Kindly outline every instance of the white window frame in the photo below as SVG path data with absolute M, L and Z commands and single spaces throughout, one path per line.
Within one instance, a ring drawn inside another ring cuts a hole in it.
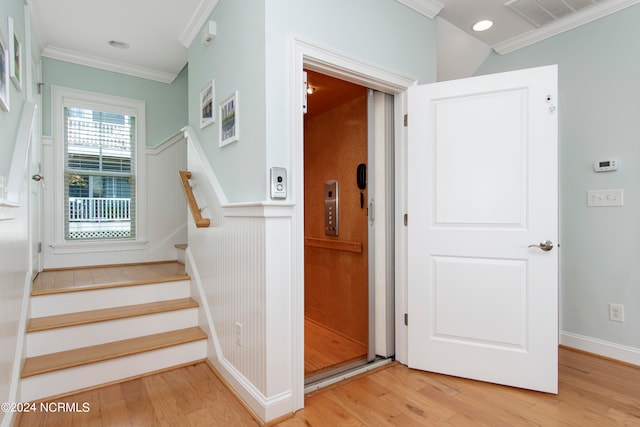
M 146 193 L 146 105 L 144 101 L 59 86 L 52 86 L 52 127 L 54 152 L 53 171 L 54 176 L 53 183 L 53 241 L 51 245 L 54 254 L 61 254 L 133 250 L 142 250 L 147 242 L 146 238 L 147 234 L 146 223 L 147 212 Z M 135 166 L 136 176 L 136 217 L 136 239 L 107 239 L 81 240 L 75 241 L 65 240 L 64 223 L 64 107 L 78 107 L 93 110 L 115 112 L 136 117 L 136 162 Z

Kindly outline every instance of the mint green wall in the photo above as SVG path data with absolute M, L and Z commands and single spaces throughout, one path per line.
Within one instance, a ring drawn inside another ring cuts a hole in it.
M 220 0 L 211 17 L 217 24 L 217 38 L 209 45 L 204 47 L 198 34 L 189 51 L 189 122 L 199 139 L 226 194 L 230 201 L 252 201 L 264 199 L 263 187 L 266 181 L 264 173 L 265 155 L 265 87 L 264 70 L 265 56 L 264 37 L 265 31 L 264 16 L 265 2 L 260 0 Z M 239 141 L 219 148 L 219 135 L 218 104 L 234 92 L 238 90 L 239 127 Z M 211 79 L 215 79 L 215 94 L 214 111 L 216 122 L 203 129 L 199 126 L 199 93 Z
M 7 75 L 10 94 L 10 111 L 6 112 L 0 109 L 0 175 L 7 177 L 9 173 L 11 160 L 19 123 L 24 105 L 26 95 L 24 85 L 24 76 L 26 72 L 24 64 L 23 67 L 23 92 L 18 92 Z M 25 37 L 24 0 L 2 0 L 0 3 L 0 36 L 4 43 L 5 48 L 9 50 L 9 43 L 13 36 L 8 34 L 8 17 L 13 18 L 14 24 L 14 28 L 17 32 L 23 44 L 23 61 L 25 57 Z
M 291 37 L 296 36 L 338 52 L 346 53 L 364 61 L 416 79 L 422 82 L 433 82 L 436 78 L 435 48 L 436 38 L 436 23 L 394 0 L 326 0 L 321 2 L 309 0 L 220 0 L 211 17 L 217 24 L 217 36 L 211 45 L 203 47 L 198 36 L 191 46 L 189 56 L 189 121 L 196 133 L 230 202 L 260 201 L 267 199 L 267 182 L 269 167 L 274 166 L 290 167 L 290 103 Z M 221 148 L 218 147 L 218 123 L 199 130 L 199 93 L 210 79 L 216 79 L 216 104 L 235 90 L 239 90 L 240 128 L 240 141 Z
M 48 58 L 42 58 L 44 87 L 43 96 L 43 135 L 51 135 L 51 87 L 55 85 L 141 100 L 146 101 L 146 124 L 147 146 L 157 145 L 180 130 L 188 123 L 187 106 L 188 73 L 185 68 L 171 84 L 139 78 Z
M 476 73 L 483 74 L 557 63 L 559 67 L 560 195 L 561 330 L 568 332 L 640 349 L 640 51 L 637 44 L 640 39 L 640 4 L 528 47 L 503 56 L 492 54 Z M 586 190 L 624 188 L 624 207 L 606 208 L 586 208 Z M 617 158 L 621 167 L 617 172 L 597 173 L 593 172 L 593 161 Z M 625 324 L 608 321 L 608 302 L 625 304 Z
M 331 50 L 349 55 L 382 68 L 416 79 L 420 83 L 436 82 L 436 22 L 403 5 L 396 0 L 308 0 L 267 0 L 266 32 L 267 64 L 266 72 L 267 102 L 267 171 L 272 166 L 289 166 L 290 142 L 289 108 L 290 100 L 291 40 L 294 36 Z

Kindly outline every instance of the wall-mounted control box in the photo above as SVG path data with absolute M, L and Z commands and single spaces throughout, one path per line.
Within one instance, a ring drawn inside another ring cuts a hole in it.
M 339 219 L 338 204 L 339 200 L 338 189 L 338 182 L 335 180 L 329 180 L 325 182 L 324 191 L 325 217 L 325 235 L 336 236 L 339 234 Z
M 595 161 L 594 164 L 594 170 L 595 172 L 599 172 L 616 171 L 618 168 L 618 162 L 615 160 L 604 160 L 600 161 Z
M 270 194 L 272 199 L 287 199 L 287 182 L 286 169 L 281 167 L 272 167 L 270 170 Z

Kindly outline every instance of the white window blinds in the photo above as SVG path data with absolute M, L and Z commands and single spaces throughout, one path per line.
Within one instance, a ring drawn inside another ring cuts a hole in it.
M 136 237 L 136 117 L 127 115 L 68 106 L 64 108 L 64 173 L 65 239 L 70 240 L 105 239 L 131 239 Z

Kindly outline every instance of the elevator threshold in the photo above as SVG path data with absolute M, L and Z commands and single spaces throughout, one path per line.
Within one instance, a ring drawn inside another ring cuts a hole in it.
M 366 360 L 356 361 L 348 365 L 343 365 L 335 369 L 323 372 L 323 373 L 305 378 L 305 384 L 304 393 L 306 394 L 334 384 L 338 382 L 342 381 L 363 373 L 373 370 L 390 363 L 394 360 L 392 357 L 384 358 L 377 356 L 377 358 L 370 362 L 366 362 Z

